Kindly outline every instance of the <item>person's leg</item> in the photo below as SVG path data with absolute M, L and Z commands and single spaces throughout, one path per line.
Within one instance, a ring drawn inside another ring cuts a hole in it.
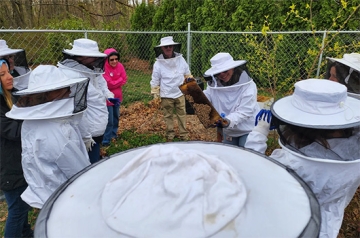
M 99 161 L 101 156 L 100 155 L 100 145 L 103 140 L 103 136 L 99 136 L 97 137 L 93 137 L 93 139 L 96 143 L 91 147 L 91 151 L 88 152 L 89 158 L 91 164 L 95 163 Z
M 176 99 L 175 100 L 175 104 L 177 120 L 178 120 L 179 130 L 180 138 L 183 139 L 188 139 L 188 133 L 186 127 L 186 109 L 185 98 L 186 97 L 182 96 Z
M 120 109 L 120 104 L 118 105 L 114 105 L 113 108 L 113 125 L 112 129 L 111 138 L 115 138 L 116 139 L 117 137 L 117 133 L 119 125 Z
M 248 134 L 245 134 L 245 135 L 238 137 L 238 146 L 240 147 L 244 147 L 245 144 L 248 136 Z
M 30 206 L 22 200 L 20 196 L 25 190 L 27 186 L 23 186 L 9 191 L 3 191 L 5 196 L 6 201 L 8 206 L 8 215 L 5 226 L 4 238 L 11 237 L 21 237 L 24 235 L 32 236 L 33 233 L 29 224 L 28 223 L 28 211 L 30 210 Z
M 108 117 L 108 121 L 106 129 L 104 133 L 104 135 L 102 143 L 104 146 L 108 146 L 110 144 L 111 140 L 113 124 L 113 117 L 114 107 L 112 106 L 107 106 L 108 112 L 109 112 Z
M 174 131 L 173 116 L 174 103 L 174 99 L 168 98 L 161 98 L 161 105 L 162 111 L 166 125 L 166 136 L 168 140 L 172 140 L 173 139 L 175 135 Z
M 223 134 L 223 139 L 222 143 L 231 145 L 235 145 L 238 146 L 238 141 L 239 141 L 238 137 L 235 137 L 229 136 L 225 134 Z

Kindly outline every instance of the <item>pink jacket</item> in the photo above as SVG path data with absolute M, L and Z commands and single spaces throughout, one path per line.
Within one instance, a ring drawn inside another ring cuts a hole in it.
M 118 98 L 122 103 L 123 99 L 122 92 L 122 87 L 127 81 L 127 77 L 125 69 L 123 65 L 119 62 L 118 63 L 115 67 L 112 67 L 109 63 L 109 55 L 117 55 L 119 58 L 119 53 L 113 48 L 109 48 L 104 51 L 104 53 L 108 55 L 105 62 L 105 72 L 103 76 L 107 82 L 108 89 L 114 94 L 114 98 Z M 107 102 L 107 106 L 114 105 L 108 101 Z

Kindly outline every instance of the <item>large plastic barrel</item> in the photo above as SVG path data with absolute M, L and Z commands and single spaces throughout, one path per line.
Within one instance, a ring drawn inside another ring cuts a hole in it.
M 245 149 L 219 143 L 195 141 L 191 142 L 176 142 L 160 144 L 152 146 L 176 147 L 182 151 L 193 150 L 213 156 L 229 166 L 243 183 L 246 190 L 246 201 L 243 209 L 233 221 L 211 237 L 318 237 L 320 228 L 320 210 L 316 197 L 304 181 L 293 171 L 267 156 Z M 147 153 L 150 146 L 145 146 L 139 148 L 128 150 L 114 155 L 89 166 L 75 175 L 57 189 L 44 205 L 38 216 L 35 227 L 35 237 L 128 237 L 107 224 L 102 212 L 103 194 L 109 181 L 113 181 L 114 177 L 132 160 Z M 142 229 L 141 220 L 131 225 L 130 229 Z M 174 204 L 179 209 L 191 197 L 191 192 L 181 204 Z M 130 214 L 124 214 L 124 220 Z M 155 215 L 154 222 L 159 219 Z M 211 222 L 218 222 L 214 218 Z M 161 212 L 156 214 L 161 217 Z M 165 223 L 164 228 L 168 228 Z

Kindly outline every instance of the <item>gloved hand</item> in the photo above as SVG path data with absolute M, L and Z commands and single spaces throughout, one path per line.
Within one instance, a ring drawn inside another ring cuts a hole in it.
M 91 138 L 87 138 L 82 140 L 84 141 L 87 151 L 89 151 L 87 152 L 92 151 L 92 146 L 93 146 L 97 143 Z
M 231 121 L 229 119 L 225 118 L 224 118 L 220 120 L 219 120 L 215 123 L 215 127 L 223 128 L 227 128 L 230 124 Z
M 195 81 L 195 79 L 190 77 L 189 78 L 185 78 L 183 82 L 183 84 L 185 84 L 192 81 Z
M 217 121 L 214 125 L 214 127 L 225 128 L 227 128 L 230 124 L 231 121 L 224 116 L 227 116 L 223 113 L 222 113 L 219 115 L 223 118 L 222 119 Z
M 119 106 L 120 104 L 121 103 L 119 98 L 108 98 L 108 100 L 116 106 Z
M 151 87 L 151 94 L 152 94 L 154 98 L 160 98 L 160 86 L 154 86 L 156 87 Z
M 254 131 L 256 131 L 266 136 L 268 136 L 270 130 L 270 126 L 272 115 L 271 111 L 270 110 L 262 109 L 257 115 L 255 121 L 255 126 L 253 130 Z
M 107 98 L 114 98 L 114 94 L 111 92 L 110 91 L 107 95 Z
M 192 74 L 186 74 L 188 75 L 184 75 L 184 79 L 193 78 L 194 78 Z
M 191 81 L 195 81 L 195 77 L 194 79 L 193 75 L 189 74 L 188 75 L 184 75 L 184 83 L 183 81 L 184 84 Z

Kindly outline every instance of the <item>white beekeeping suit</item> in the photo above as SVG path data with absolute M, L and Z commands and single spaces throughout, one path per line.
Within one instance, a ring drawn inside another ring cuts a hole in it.
M 219 113 L 224 113 L 230 121 L 230 125 L 226 128 L 223 129 L 226 135 L 237 137 L 248 133 L 254 128 L 254 118 L 260 109 L 257 102 L 257 88 L 252 78 L 248 75 L 246 71 L 243 71 L 238 82 L 230 86 L 223 87 L 218 79 L 216 83 L 208 84 L 207 89 L 203 91 L 204 93 Z
M 344 85 L 329 80 L 309 79 L 296 82 L 294 94 L 281 99 L 272 104 L 271 110 L 280 138 L 279 142 L 282 149 L 277 149 L 272 152 L 271 157 L 295 171 L 310 187 L 319 201 L 321 212 L 321 224 L 320 237 L 334 238 L 338 235 L 342 222 L 345 208 L 351 200 L 360 184 L 360 135 L 358 129 L 360 122 L 360 100 L 347 96 L 347 91 Z M 249 135 L 245 147 L 264 153 L 267 147 L 266 143 L 270 125 L 268 118 L 260 118 L 262 119 Z
M 22 165 L 25 178 L 28 184 L 28 187 L 21 196 L 23 200 L 31 206 L 41 209 L 43 205 L 55 190 L 63 183 L 75 174 L 90 164 L 86 149 L 79 131 L 76 125 L 86 107 L 86 97 L 84 97 L 88 83 L 88 78 L 67 78 L 57 67 L 48 65 L 40 65 L 34 70 L 30 76 L 28 89 L 16 92 L 15 94 L 20 96 L 17 102 L 6 116 L 11 118 L 24 120 L 21 133 L 22 141 Z
M 155 87 L 160 86 L 160 97 L 171 98 L 177 98 L 183 95 L 179 88 L 179 87 L 184 81 L 184 75 L 190 75 L 189 67 L 181 53 L 174 52 L 175 56 L 174 58 L 165 59 L 162 54 L 157 57 L 153 68 L 152 79 L 150 82 L 151 89 Z
M 88 90 L 87 98 L 88 102 L 88 109 L 85 113 L 85 117 L 81 123 L 85 122 L 90 124 L 86 128 L 80 125 L 83 133 L 88 133 L 92 136 L 98 136 L 103 135 L 106 128 L 107 122 L 108 112 L 106 106 L 106 100 L 111 92 L 107 92 L 104 90 L 103 82 L 107 83 L 100 73 L 93 72 L 85 66 L 78 64 L 73 68 L 69 65 L 75 62 L 69 59 L 57 64 L 59 69 L 69 77 L 86 77 L 90 79 Z M 108 91 L 106 84 L 105 87 Z
M 90 79 L 87 95 L 87 103 L 88 107 L 83 118 L 79 123 L 79 127 L 84 141 L 88 150 L 96 149 L 100 149 L 99 145 L 103 139 L 95 139 L 100 137 L 104 134 L 108 120 L 108 112 L 106 104 L 107 98 L 113 98 L 113 94 L 108 90 L 106 82 L 102 75 L 103 73 L 103 66 L 106 54 L 100 52 L 96 42 L 88 39 L 78 39 L 74 41 L 73 49 L 63 51 L 64 56 L 64 60 L 58 63 L 59 69 L 69 77 L 86 77 Z M 95 162 L 99 159 L 90 157 L 90 162 Z M 97 144 L 94 144 L 94 138 Z

